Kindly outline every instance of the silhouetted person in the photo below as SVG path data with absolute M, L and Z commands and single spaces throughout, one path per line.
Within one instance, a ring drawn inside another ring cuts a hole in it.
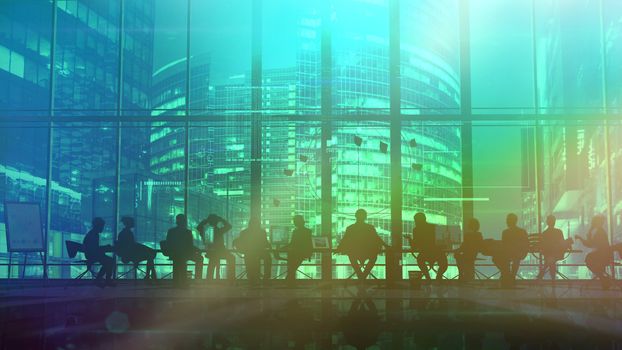
M 112 280 L 113 276 L 114 260 L 105 254 L 112 251 L 112 246 L 108 245 L 104 246 L 100 246 L 99 242 L 100 234 L 102 233 L 105 226 L 105 222 L 101 217 L 97 217 L 92 220 L 92 228 L 85 236 L 83 242 L 83 249 L 86 259 L 89 263 L 98 263 L 102 265 L 96 277 L 96 284 L 101 287 L 108 286 L 115 286 Z M 103 279 L 105 275 L 106 280 L 104 283 Z
M 115 246 L 115 252 L 121 259 L 123 263 L 131 262 L 136 269 L 141 261 L 146 261 L 146 272 L 145 279 L 157 279 L 154 260 L 156 256 L 156 251 L 148 246 L 138 243 L 135 240 L 134 234 L 132 230 L 134 226 L 134 219 L 130 217 L 123 217 L 121 220 L 124 226 L 123 230 L 119 232 Z
M 591 226 L 587 234 L 586 238 L 577 235 L 576 238 L 582 242 L 585 247 L 592 248 L 592 251 L 586 255 L 585 260 L 586 265 L 591 272 L 600 280 L 603 288 L 608 289 L 610 285 L 609 277 L 606 273 L 606 267 L 612 264 L 613 258 L 613 253 L 608 240 L 607 234 L 604 228 L 605 221 L 605 217 L 601 215 L 597 215 L 592 218 Z
M 378 235 L 373 225 L 366 223 L 367 213 L 364 209 L 358 209 L 355 214 L 356 222 L 348 227 L 336 251 L 337 253 L 341 253 L 348 256 L 355 273 L 360 280 L 366 279 L 375 265 L 378 256 L 382 249 L 386 245 Z
M 459 272 L 459 279 L 464 282 L 473 280 L 475 276 L 475 262 L 483 240 L 482 232 L 479 232 L 480 224 L 478 220 L 472 217 L 468 222 L 464 235 L 463 241 L 460 247 L 456 250 L 454 254 Z
M 293 217 L 293 223 L 295 227 L 292 233 L 292 237 L 289 244 L 283 248 L 287 250 L 287 274 L 286 279 L 289 283 L 293 283 L 296 278 L 296 274 L 297 270 L 305 259 L 309 259 L 312 254 L 312 233 L 310 229 L 305 226 L 305 221 L 302 215 L 297 215 Z
M 206 244 L 207 256 L 209 260 L 207 271 L 207 279 L 218 278 L 219 274 L 220 260 L 225 258 L 227 266 L 227 277 L 230 281 L 235 279 L 235 256 L 226 249 L 224 235 L 230 231 L 232 226 L 226 219 L 214 214 L 210 214 L 208 217 L 200 222 L 197 228 L 201 236 L 202 241 L 205 242 L 205 232 L 207 224 L 213 228 L 213 240 L 211 244 Z
M 523 229 L 517 226 L 518 218 L 516 214 L 511 213 L 507 215 L 506 220 L 507 227 L 502 233 L 502 240 L 506 261 L 501 272 L 502 285 L 506 287 L 510 287 L 514 285 L 521 261 L 525 258 L 529 250 L 529 240 L 527 232 Z
M 537 277 L 539 280 L 543 278 L 547 271 L 549 272 L 551 279 L 555 280 L 557 273 L 556 265 L 558 261 L 563 259 L 566 251 L 570 249 L 571 240 L 565 240 L 562 231 L 555 227 L 556 219 L 554 215 L 549 215 L 546 220 L 547 224 L 547 229 L 542 234 L 540 242 L 540 251 L 543 257 L 544 264 Z
M 271 246 L 267 238 L 267 233 L 260 225 L 259 219 L 251 217 L 248 224 L 248 227 L 240 232 L 240 235 L 234 242 L 237 249 L 244 254 L 244 259 L 247 273 L 247 277 L 251 286 L 255 286 L 259 284 L 261 276 L 260 269 L 263 260 L 264 271 L 263 276 L 264 281 L 271 279 L 272 260 L 270 253 Z
M 431 279 L 429 272 L 436 263 L 439 267 L 436 276 L 436 280 L 441 280 L 448 266 L 447 257 L 445 253 L 436 243 L 435 225 L 428 223 L 425 214 L 421 212 L 414 214 L 415 227 L 413 229 L 413 237 L 411 241 L 411 250 L 420 252 L 417 256 L 417 265 L 427 279 Z
M 183 214 L 176 215 L 176 227 L 169 229 L 166 238 L 166 250 L 165 254 L 169 256 L 173 262 L 173 282 L 176 287 L 185 286 L 187 279 L 187 261 L 191 260 L 195 262 L 195 278 L 199 280 L 202 276 L 203 264 L 203 258 L 199 249 L 194 246 L 192 233 L 187 227 L 187 217 Z

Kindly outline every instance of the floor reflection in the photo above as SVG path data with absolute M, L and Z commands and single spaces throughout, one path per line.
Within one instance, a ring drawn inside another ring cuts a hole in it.
M 398 297 L 360 288 L 351 288 L 339 293 L 327 291 L 318 296 L 287 297 L 287 293 L 272 294 L 269 290 L 254 294 L 202 298 L 166 295 L 142 297 L 76 298 L 68 301 L 51 298 L 42 303 L 25 298 L 3 299 L 0 311 L 3 349 L 318 349 L 603 349 L 619 349 L 622 345 L 616 331 L 620 304 L 617 299 L 559 299 L 549 298 L 492 303 L 486 299 L 436 298 L 409 297 L 407 292 Z

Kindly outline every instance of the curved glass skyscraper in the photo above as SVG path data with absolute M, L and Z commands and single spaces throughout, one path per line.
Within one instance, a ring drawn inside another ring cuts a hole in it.
M 250 211 L 242 205 L 249 195 L 248 171 L 249 149 L 250 129 L 239 124 L 246 120 L 239 111 L 249 105 L 250 91 L 242 87 L 248 85 L 248 70 L 232 71 L 229 77 L 214 79 L 209 75 L 212 56 L 218 55 L 216 47 L 212 53 L 192 57 L 190 68 L 190 108 L 229 111 L 223 121 L 207 126 L 191 128 L 189 132 L 190 152 L 190 199 L 205 203 L 204 210 L 228 211 L 234 222 L 246 222 Z M 359 208 L 365 208 L 384 239 L 390 242 L 390 164 L 389 151 L 390 135 L 388 122 L 334 122 L 329 148 L 331 156 L 333 204 L 333 244 L 337 244 L 347 225 L 353 223 L 353 213 Z M 274 240 L 283 239 L 279 235 L 290 227 L 291 216 L 303 214 L 318 232 L 320 223 L 320 124 L 278 123 L 264 116 L 262 130 L 262 217 Z M 406 122 L 402 129 L 404 219 L 410 221 L 415 211 L 426 211 L 433 223 L 457 225 L 461 224 L 462 210 L 460 202 L 444 202 L 442 198 L 459 198 L 461 194 L 461 160 L 459 127 L 450 125 L 430 129 Z M 352 14 L 343 13 L 338 1 L 332 9 L 333 48 L 331 91 L 334 113 L 364 113 L 386 115 L 389 104 L 389 47 L 387 30 L 371 33 L 364 27 L 350 26 Z M 459 45 L 456 33 L 449 33 L 426 45 L 405 40 L 400 48 L 401 64 L 402 107 L 410 113 L 418 113 L 434 105 L 438 114 L 460 109 L 459 64 L 455 50 Z M 296 115 L 307 114 L 321 104 L 320 87 L 311 77 L 317 77 L 321 66 L 321 49 L 315 39 L 322 34 L 320 14 L 311 10 L 299 15 L 294 30 L 305 34 L 298 44 L 292 65 L 262 70 L 261 107 L 269 114 L 290 113 Z M 167 65 L 154 74 L 154 108 L 178 109 L 185 101 L 174 92 L 182 92 L 186 74 L 184 59 Z M 183 148 L 184 129 L 169 129 L 166 135 L 158 131 L 157 141 L 153 139 L 152 168 L 154 173 L 173 171 L 183 173 Z M 433 17 L 441 23 L 457 21 L 457 10 L 428 1 L 405 6 L 404 13 L 421 18 Z M 381 1 L 359 3 L 355 8 L 362 15 L 383 14 L 372 18 L 387 25 L 388 3 Z M 425 32 L 426 21 L 414 21 L 403 26 L 410 33 Z M 191 220 L 197 220 L 208 213 L 191 210 Z M 426 198 L 437 198 L 439 202 L 426 202 Z M 173 145 L 159 149 L 158 144 Z M 338 30 L 345 25 L 349 30 Z
M 553 213 L 567 232 L 582 233 L 591 216 L 600 212 L 608 217 L 609 232 L 617 232 L 621 225 L 619 127 L 620 93 L 619 72 L 622 8 L 614 1 L 545 0 L 536 2 L 479 0 L 327 0 L 317 1 L 247 0 L 209 1 L 135 0 L 19 0 L 0 3 L 0 201 L 34 201 L 40 203 L 49 246 L 46 258 L 51 276 L 72 276 L 63 240 L 80 240 L 95 215 L 108 221 L 102 240 L 112 240 L 123 215 L 136 217 L 136 239 L 155 247 L 179 213 L 188 213 L 191 225 L 212 212 L 228 217 L 233 225 L 229 246 L 252 214 L 260 217 L 276 247 L 289 240 L 292 215 L 302 214 L 315 235 L 337 245 L 358 208 L 364 208 L 386 243 L 400 246 L 399 237 L 412 231 L 412 215 L 422 210 L 430 221 L 455 233 L 471 213 L 480 219 L 486 237 L 497 237 L 505 225 L 503 218 L 509 211 L 519 213 L 521 225 L 533 233 L 543 228 L 543 216 Z M 316 257 L 302 270 L 313 277 L 349 277 L 342 256 Z M 0 238 L 0 260 L 7 258 Z M 0 230 L 4 229 L 2 209 L 0 204 Z M 572 276 L 585 276 L 585 271 L 575 270 Z M 383 267 L 373 273 L 383 278 Z

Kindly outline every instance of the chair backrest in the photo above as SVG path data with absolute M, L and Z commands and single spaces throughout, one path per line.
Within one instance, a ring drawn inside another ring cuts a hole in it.
M 67 252 L 70 258 L 75 258 L 78 252 L 83 251 L 83 245 L 80 243 L 74 241 L 66 240 L 65 243 Z
M 83 246 L 81 243 L 73 241 L 67 240 L 66 239 L 65 244 L 69 257 L 73 259 L 77 256 L 78 252 L 84 252 L 83 250 Z M 92 270 L 91 271 L 93 264 L 94 266 L 96 262 L 92 260 L 90 260 L 85 257 L 86 258 L 78 262 L 80 263 L 84 263 L 88 271 L 92 274 L 94 274 Z

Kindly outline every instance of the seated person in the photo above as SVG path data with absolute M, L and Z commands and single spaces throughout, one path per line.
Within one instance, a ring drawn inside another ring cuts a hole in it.
M 206 242 L 206 250 L 208 259 L 209 259 L 207 271 L 207 279 L 218 278 L 219 274 L 220 260 L 225 258 L 227 266 L 227 278 L 231 280 L 235 279 L 235 256 L 229 252 L 225 245 L 224 235 L 230 231 L 232 226 L 227 220 L 215 214 L 210 214 L 207 218 L 201 221 L 197 227 L 199 233 L 203 242 L 205 243 L 205 233 L 207 226 L 212 226 L 213 238 L 212 242 L 208 244 Z
M 473 218 L 468 221 L 462 244 L 454 253 L 454 255 L 459 272 L 459 279 L 462 281 L 472 281 L 475 276 L 475 264 L 476 258 L 479 252 L 483 237 L 481 232 L 479 232 L 480 224 L 478 220 Z
M 297 270 L 305 259 L 309 259 L 311 257 L 313 248 L 312 245 L 312 231 L 305 226 L 305 221 L 302 215 L 297 215 L 293 217 L 293 222 L 295 227 L 292 233 L 292 237 L 290 243 L 283 248 L 288 252 L 287 261 L 287 273 L 286 280 L 291 283 L 296 279 L 296 274 Z
M 119 232 L 115 246 L 116 253 L 121 259 L 123 263 L 133 262 L 135 269 L 141 261 L 147 261 L 147 267 L 145 279 L 157 279 L 154 260 L 156 255 L 156 251 L 148 246 L 138 243 L 135 240 L 134 234 L 132 230 L 134 226 L 134 219 L 130 217 L 123 217 L 121 220 L 124 226 L 123 230 Z
M 101 217 L 97 217 L 92 220 L 92 228 L 85 236 L 83 242 L 83 250 L 89 267 L 94 263 L 100 263 L 101 267 L 96 277 L 96 284 L 101 287 L 108 286 L 114 286 L 114 283 L 112 282 L 114 266 L 114 260 L 110 257 L 106 255 L 106 252 L 112 251 L 112 247 L 110 245 L 100 246 L 99 241 L 99 235 L 102 233 L 105 226 L 105 222 Z M 104 283 L 103 278 L 105 274 L 106 282 Z
M 258 218 L 251 217 L 248 224 L 248 227 L 240 232 L 240 235 L 234 242 L 235 247 L 243 254 L 249 282 L 252 286 L 258 285 L 261 278 L 260 269 L 262 261 L 264 265 L 264 272 L 263 277 L 264 281 L 271 278 L 272 261 L 270 253 L 271 245 L 268 240 L 266 231 L 262 229 Z
M 557 274 L 556 263 L 564 258 L 565 252 L 571 249 L 572 240 L 565 240 L 562 231 L 555 227 L 556 219 L 554 215 L 549 215 L 546 220 L 548 226 L 541 236 L 540 245 L 539 249 L 543 257 L 544 264 L 536 279 L 542 279 L 547 271 L 548 270 L 552 279 L 554 280 Z
M 336 251 L 338 253 L 348 255 L 351 264 L 359 280 L 366 279 L 375 265 L 378 255 L 386 245 L 383 240 L 379 237 L 374 227 L 370 224 L 366 224 L 367 212 L 363 209 L 358 209 L 355 214 L 356 222 L 348 227 Z
M 585 247 L 592 248 L 592 251 L 586 255 L 585 260 L 586 265 L 588 268 L 601 282 L 603 289 L 608 289 L 611 283 L 610 278 L 606 272 L 606 267 L 611 265 L 613 262 L 613 251 L 611 248 L 607 234 L 604 228 L 605 221 L 605 217 L 601 215 L 598 215 L 593 217 L 590 228 L 587 234 L 586 238 L 577 235 L 576 238 L 582 242 Z
M 523 229 L 517 226 L 518 218 L 516 214 L 511 213 L 507 215 L 506 220 L 507 227 L 502 233 L 502 242 L 506 260 L 501 262 L 502 264 L 501 276 L 502 284 L 506 287 L 511 287 L 515 284 L 515 280 L 522 260 L 526 257 L 529 251 L 529 240 L 527 232 Z
M 203 267 L 203 257 L 200 250 L 193 245 L 193 238 L 192 233 L 187 227 L 187 220 L 185 214 L 178 214 L 176 217 L 176 227 L 169 229 L 167 233 L 166 239 L 163 243 L 163 253 L 171 258 L 173 262 L 173 281 L 175 286 L 179 287 L 185 285 L 187 272 L 187 260 L 195 261 L 195 279 L 201 279 Z
M 433 267 L 436 262 L 439 267 L 436 276 L 436 280 L 441 280 L 448 266 L 447 257 L 445 253 L 436 243 L 435 230 L 435 226 L 431 224 L 427 223 L 427 219 L 424 213 L 420 212 L 414 215 L 415 226 L 413 230 L 413 237 L 411 241 L 411 247 L 413 251 L 418 251 L 419 253 L 417 257 L 417 265 L 427 279 L 431 279 L 429 272 Z

